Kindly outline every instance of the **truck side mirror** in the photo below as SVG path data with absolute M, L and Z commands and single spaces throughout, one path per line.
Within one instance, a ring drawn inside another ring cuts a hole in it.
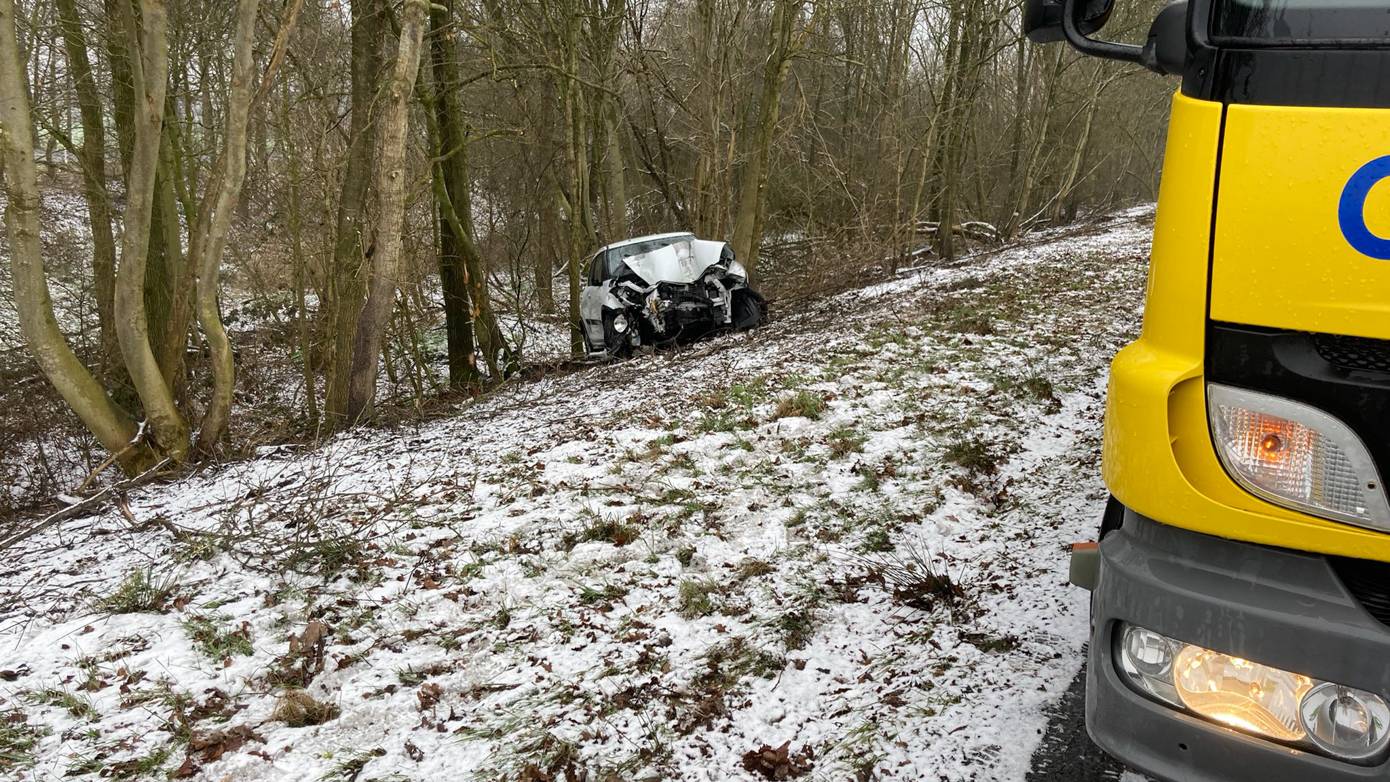
M 1066 0 L 1027 0 L 1024 7 L 1023 20 L 1023 29 L 1029 40 L 1035 43 L 1050 43 L 1066 40 L 1063 28 L 1063 14 Z M 1082 0 L 1078 4 L 1078 18 L 1077 27 L 1087 36 L 1100 30 L 1108 20 L 1113 6 L 1113 0 Z
M 1161 74 L 1177 74 L 1182 72 L 1186 60 L 1187 4 L 1185 0 L 1168 5 L 1155 17 L 1145 46 L 1112 42 L 1091 38 L 1092 34 L 1100 30 L 1108 20 L 1113 7 L 1113 0 L 1026 0 L 1024 12 L 1024 32 L 1031 41 L 1043 43 L 1065 40 L 1074 48 L 1086 55 L 1135 63 Z
M 1141 64 L 1153 72 L 1164 75 L 1181 75 L 1185 67 L 1187 52 L 1187 19 L 1188 3 L 1184 0 L 1165 6 L 1155 19 L 1150 29 L 1141 57 Z

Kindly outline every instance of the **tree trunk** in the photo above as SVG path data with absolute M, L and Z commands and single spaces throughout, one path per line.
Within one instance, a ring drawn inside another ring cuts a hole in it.
M 375 394 L 383 331 L 391 314 L 398 281 L 406 194 L 404 164 L 409 104 L 419 68 L 420 52 L 428 5 L 426 0 L 406 0 L 401 16 L 399 48 L 382 112 L 383 119 L 379 154 L 377 239 L 366 303 L 358 320 L 353 350 L 346 415 L 349 422 L 356 423 L 368 412 Z
M 368 253 L 364 231 L 375 159 L 377 127 L 374 105 L 383 69 L 381 45 L 386 24 L 387 11 L 382 0 L 362 0 L 351 4 L 352 24 L 352 53 L 350 141 L 342 176 L 331 262 L 327 275 L 329 356 L 325 382 L 325 412 L 330 427 L 348 423 L 348 384 L 353 359 L 355 327 L 363 305 L 364 287 L 362 278 L 363 266 Z
M 144 293 L 156 175 L 158 169 L 168 72 L 167 14 L 163 0 L 139 0 L 140 19 L 126 18 L 135 98 L 134 131 L 121 254 L 114 299 L 118 339 L 133 384 L 141 400 L 159 451 L 179 462 L 187 456 L 189 431 L 153 352 L 145 307 Z
M 225 142 L 219 169 L 207 182 L 216 192 L 205 232 L 198 243 L 199 255 L 193 259 L 197 270 L 196 313 L 209 347 L 213 378 L 213 393 L 202 420 L 196 446 L 202 454 L 211 454 L 226 428 L 232 406 L 235 376 L 233 353 L 221 318 L 218 296 L 219 270 L 233 211 L 239 198 L 245 176 L 248 117 L 253 95 L 255 23 L 259 0 L 239 0 L 236 32 L 233 44 L 233 71 L 228 100 Z
M 534 263 L 534 274 L 538 308 L 541 314 L 549 315 L 554 313 L 556 308 L 553 291 L 553 281 L 554 271 L 553 262 L 557 248 L 564 245 L 559 226 L 559 199 L 554 192 L 550 177 L 545 177 L 537 186 L 540 193 L 538 207 L 539 240 Z
M 573 9 L 566 9 L 559 23 L 559 46 L 564 75 L 558 79 L 564 121 L 566 166 L 569 180 L 566 195 L 569 235 L 568 282 L 571 355 L 581 356 L 584 351 L 579 307 L 580 289 L 580 269 L 584 256 L 592 247 L 594 235 L 589 193 L 589 155 L 582 85 L 578 78 L 581 16 Z
M 500 366 L 510 371 L 510 353 L 494 315 L 487 284 L 487 268 L 477 245 L 473 223 L 468 131 L 460 100 L 461 76 L 458 71 L 461 56 L 453 42 L 454 0 L 446 0 L 446 6 L 437 5 L 432 13 L 431 68 L 435 89 L 434 100 L 440 148 L 436 192 L 441 218 L 441 276 L 444 287 L 447 332 L 449 339 L 450 383 L 457 388 L 478 382 L 478 368 L 473 351 L 475 343 L 484 358 L 490 377 L 497 380 Z
M 105 133 L 103 121 L 101 96 L 92 71 L 85 34 L 74 0 L 57 0 L 56 5 L 61 25 L 62 35 L 79 108 L 83 138 L 79 159 L 82 169 L 84 189 L 93 246 L 93 281 L 99 325 L 102 359 L 108 377 L 122 364 L 115 330 L 114 315 L 114 281 L 116 258 L 109 192 L 107 188 L 105 157 Z
M 301 372 L 310 429 L 317 429 L 319 422 L 318 399 L 312 358 L 314 347 L 308 323 L 306 297 L 308 261 L 304 254 L 301 209 L 301 178 L 299 152 L 294 141 L 295 135 L 290 122 L 290 88 L 286 83 L 283 90 L 281 125 L 285 130 L 287 147 L 288 211 L 288 230 L 290 235 L 295 299 L 296 331 L 300 354 Z
M 39 368 L 98 441 L 114 455 L 128 474 L 137 474 L 149 468 L 155 459 L 144 443 L 136 442 L 137 426 L 107 395 L 98 381 L 77 358 L 66 341 L 55 318 L 43 266 L 39 236 L 39 197 L 33 147 L 33 128 L 16 33 L 14 0 L 0 0 L 0 150 L 8 199 L 5 221 L 10 240 L 12 277 L 15 303 L 22 333 Z
M 765 64 L 757 118 L 747 136 L 750 146 L 740 181 L 732 246 L 736 256 L 751 275 L 755 275 L 765 203 L 765 191 L 771 146 L 780 114 L 781 92 L 794 51 L 793 35 L 804 0 L 775 0 L 769 35 L 770 52 Z
M 1050 221 L 1055 224 L 1061 222 L 1065 214 L 1075 215 L 1075 205 L 1071 201 L 1072 193 L 1077 185 L 1081 167 L 1088 149 L 1101 94 L 1109 82 L 1104 78 L 1102 69 L 1098 64 L 1092 71 L 1093 86 L 1085 109 L 1085 116 L 1081 133 L 1073 146 L 1072 155 L 1061 185 L 1049 211 Z

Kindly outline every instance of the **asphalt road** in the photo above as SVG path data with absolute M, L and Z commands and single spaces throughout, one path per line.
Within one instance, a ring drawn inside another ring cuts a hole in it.
M 1112 759 L 1091 742 L 1086 732 L 1084 721 L 1084 686 L 1086 670 L 1083 666 L 1060 699 L 1052 706 L 1042 742 L 1033 757 L 1031 769 L 1024 782 L 1117 782 L 1126 776 L 1123 765 Z M 1128 779 L 1143 779 L 1138 775 L 1128 775 Z

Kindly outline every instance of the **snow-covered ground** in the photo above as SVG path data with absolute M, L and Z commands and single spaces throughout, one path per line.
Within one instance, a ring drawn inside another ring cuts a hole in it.
M 1065 585 L 1065 543 L 1091 537 L 1105 496 L 1097 474 L 1105 363 L 1138 329 L 1151 209 L 1134 210 L 1016 248 L 831 298 L 748 334 L 514 385 L 418 428 L 349 433 L 314 451 L 269 450 L 259 459 L 132 493 L 106 512 L 42 533 L 5 554 L 0 570 L 0 778 L 181 776 L 209 780 L 336 779 L 841 779 L 1022 780 L 1045 720 L 1043 707 L 1066 687 L 1078 667 L 1086 622 L 1084 596 Z

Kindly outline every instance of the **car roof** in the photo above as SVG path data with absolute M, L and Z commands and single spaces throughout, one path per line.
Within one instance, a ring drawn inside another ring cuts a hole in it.
M 689 236 L 694 237 L 693 232 L 687 231 L 680 231 L 642 236 L 612 243 L 599 248 L 596 252 L 601 252 L 629 245 L 652 240 L 682 237 Z

